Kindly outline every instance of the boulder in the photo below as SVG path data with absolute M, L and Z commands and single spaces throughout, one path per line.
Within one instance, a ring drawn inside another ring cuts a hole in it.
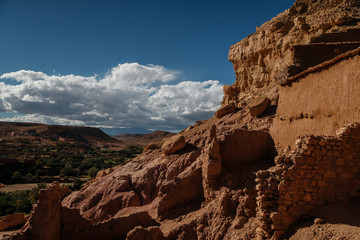
M 143 152 L 147 152 L 151 150 L 154 150 L 159 148 L 161 147 L 157 144 L 153 143 L 148 143 L 150 144 L 147 144 L 144 148 Z
M 97 180 L 111 173 L 112 171 L 113 173 L 113 169 L 111 168 L 107 168 L 109 169 L 101 170 L 99 171 L 96 176 L 95 180 Z
M 126 240 L 136 240 L 140 239 L 155 240 L 160 240 L 165 239 L 165 238 L 162 232 L 158 226 L 154 226 L 146 228 L 140 227 L 142 226 L 137 226 L 127 234 Z
M 186 142 L 184 136 L 180 135 L 175 135 L 177 136 L 172 137 L 163 143 L 161 148 L 166 155 L 169 155 L 174 153 L 182 149 L 186 146 Z
M 270 100 L 266 97 L 260 97 L 253 100 L 249 103 L 250 112 L 251 116 L 255 116 L 256 117 L 262 115 L 267 109 L 270 103 Z
M 219 119 L 226 115 L 230 113 L 236 112 L 237 108 L 234 103 L 231 103 L 231 104 L 220 107 L 215 114 L 215 118 L 216 117 Z
M 22 213 L 15 213 L 17 214 L 13 214 L 2 216 L 0 218 L 0 230 L 2 231 L 6 230 L 10 228 L 18 227 L 19 226 L 24 225 L 27 220 L 27 217 Z

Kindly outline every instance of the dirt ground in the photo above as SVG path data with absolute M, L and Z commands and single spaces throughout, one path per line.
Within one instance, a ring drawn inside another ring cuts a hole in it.
M 294 228 L 291 234 L 290 240 L 303 240 L 307 239 L 322 240 L 360 240 L 360 199 L 356 198 L 349 202 L 335 203 L 328 207 L 317 212 L 314 212 L 314 217 L 318 218 L 323 219 L 324 223 L 322 224 L 314 224 L 314 220 L 310 220 L 300 223 Z
M 30 190 L 36 187 L 38 183 L 29 183 L 25 184 L 15 184 L 5 185 L 5 187 L 0 188 L 0 191 L 6 192 L 10 192 L 22 190 Z M 70 185 L 73 183 L 61 183 L 61 185 Z M 52 184 L 50 183 L 45 183 L 48 184 Z
M 21 190 L 30 190 L 38 186 L 37 185 L 36 183 L 30 183 L 28 184 L 17 184 L 5 185 L 5 187 L 1 188 L 0 187 L 0 191 L 7 192 L 9 192 Z
M 0 239 L 4 239 L 2 238 L 13 233 L 17 231 L 18 230 L 14 230 L 12 231 L 0 231 Z

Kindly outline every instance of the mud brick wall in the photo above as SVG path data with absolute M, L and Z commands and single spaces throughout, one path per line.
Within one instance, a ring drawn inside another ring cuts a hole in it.
M 340 43 L 335 43 L 331 44 L 327 43 L 312 44 L 302 45 L 297 45 L 293 47 L 294 66 L 289 74 L 289 76 L 295 75 L 311 67 L 315 66 L 324 62 L 332 59 L 338 55 L 357 48 L 360 46 L 360 42 Z
M 281 236 L 294 222 L 304 216 L 311 216 L 312 211 L 333 201 L 349 199 L 349 198 L 359 196 L 360 192 L 360 123 L 355 123 L 342 128 L 336 131 L 336 136 L 306 136 L 301 138 L 296 141 L 297 148 L 288 156 L 281 156 L 276 157 L 275 161 L 277 165 L 267 170 L 258 172 L 256 181 L 258 182 L 257 188 L 258 192 L 257 203 L 257 218 L 263 222 L 257 232 L 262 237 L 268 237 L 275 234 L 275 237 Z
M 360 71 L 359 67 L 360 61 L 360 56 L 358 55 L 342 60 L 334 65 L 326 67 L 320 71 L 312 73 L 303 78 L 279 88 L 279 101 L 276 116 L 270 131 L 276 145 L 284 149 L 290 147 L 294 149 L 295 145 L 295 140 L 302 136 L 309 134 L 318 135 L 335 135 L 335 131 L 339 128 L 347 124 L 360 121 L 360 100 L 359 96 L 360 88 Z

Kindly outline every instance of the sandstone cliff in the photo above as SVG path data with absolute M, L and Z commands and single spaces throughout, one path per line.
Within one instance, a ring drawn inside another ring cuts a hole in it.
M 269 95 L 274 102 L 276 99 L 277 85 L 286 78 L 299 72 L 316 63 L 306 62 L 310 60 L 308 57 L 305 62 L 300 62 L 293 56 L 298 55 L 296 50 L 305 44 L 307 50 L 310 45 L 320 47 L 326 43 L 332 45 L 332 49 L 328 50 L 323 54 L 312 55 L 311 60 L 319 56 L 318 63 L 335 55 L 326 56 L 331 52 L 338 51 L 337 55 L 342 51 L 356 47 L 355 43 L 360 41 L 359 24 L 360 14 L 358 8 L 360 3 L 356 0 L 297 0 L 291 8 L 280 14 L 256 29 L 256 32 L 231 47 L 229 53 L 229 60 L 233 62 L 236 79 L 235 83 L 231 86 L 224 86 L 224 92 L 225 96 L 222 104 L 227 105 L 233 102 L 240 107 L 245 104 L 252 98 L 257 95 Z M 343 50 L 338 45 L 342 42 L 347 42 L 349 46 Z
M 27 225 L 13 239 L 48 239 L 51 230 L 51 239 L 270 239 L 279 239 L 292 234 L 292 229 L 305 219 L 312 219 L 323 215 L 323 209 L 340 201 L 358 199 L 360 192 L 360 124 L 359 109 L 356 105 L 351 105 L 358 96 L 358 70 L 352 64 L 357 64 L 360 50 L 350 51 L 360 46 L 359 22 L 360 16 L 360 1 L 318 0 L 299 0 L 292 7 L 263 25 L 253 34 L 230 48 L 229 58 L 234 64 L 236 79 L 235 85 L 223 87 L 225 95 L 222 106 L 212 119 L 197 122 L 160 146 L 155 145 L 148 149 L 140 156 L 125 164 L 103 174 L 80 190 L 62 198 L 64 191 L 56 184 L 45 192 Z M 349 118 L 336 113 L 339 104 L 331 107 L 307 96 L 303 102 L 295 101 L 303 95 L 309 96 L 318 90 L 315 86 L 330 94 L 329 99 L 347 104 L 346 112 L 356 112 Z M 294 134 L 287 138 L 286 132 L 305 122 L 292 123 L 300 113 L 290 108 L 293 104 L 297 107 L 310 127 L 306 131 L 299 127 L 295 128 Z M 330 122 L 319 117 L 330 109 L 333 114 L 330 132 L 320 126 L 328 126 Z M 355 85 L 355 90 L 351 92 L 347 86 L 338 91 L 341 86 L 338 81 Z M 289 141 L 295 141 L 291 151 L 284 147 Z M 335 77 L 331 80 L 337 89 L 326 81 L 330 75 Z M 346 57 L 333 59 L 345 52 Z M 343 127 L 339 131 L 334 131 L 334 126 Z M 342 72 L 334 75 L 331 71 Z M 340 98 L 348 98 L 345 102 Z

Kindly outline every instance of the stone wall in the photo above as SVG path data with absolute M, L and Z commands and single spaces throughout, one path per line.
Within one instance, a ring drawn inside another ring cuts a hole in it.
M 291 147 L 295 147 L 295 140 L 299 137 L 307 134 L 322 135 L 334 135 L 336 130 L 340 127 L 347 124 L 360 121 L 360 100 L 359 96 L 360 88 L 360 70 L 358 67 L 360 63 L 360 55 L 355 56 L 342 60 L 334 65 L 325 67 L 298 80 L 280 87 L 279 92 L 279 99 L 276 117 L 270 131 L 276 145 L 284 148 Z
M 317 136 L 309 135 L 301 138 L 296 141 L 297 148 L 289 155 L 279 155 L 275 160 L 277 165 L 267 170 L 262 170 L 257 173 L 257 187 L 258 192 L 257 203 L 257 217 L 260 221 L 260 227 L 257 232 L 259 237 L 269 237 L 274 234 L 275 239 L 284 234 L 291 225 L 304 216 L 310 216 L 314 210 L 335 201 L 341 201 L 359 196 L 360 192 L 360 123 L 355 123 L 342 128 L 336 131 L 336 136 Z

